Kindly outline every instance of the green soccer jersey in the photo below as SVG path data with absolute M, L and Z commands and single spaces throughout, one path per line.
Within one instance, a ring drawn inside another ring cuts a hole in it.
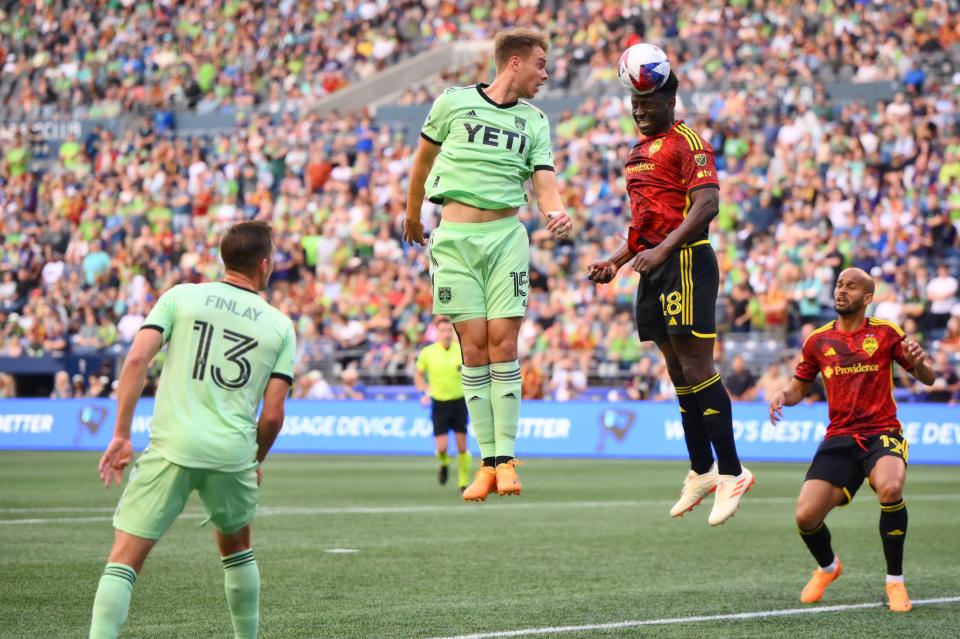
M 554 170 L 548 120 L 542 111 L 523 100 L 507 104 L 497 104 L 484 93 L 485 84 L 448 89 L 434 101 L 421 132 L 423 138 L 442 147 L 425 185 L 428 200 L 440 204 L 449 199 L 482 209 L 492 210 L 519 207 L 527 202 L 527 192 L 523 185 L 536 170 Z
M 257 411 L 269 379 L 276 376 L 292 382 L 295 346 L 295 334 L 291 320 L 250 290 L 222 282 L 177 285 L 161 296 L 145 321 L 143 328 L 161 331 L 168 346 L 167 357 L 161 373 L 151 425 L 150 446 L 170 461 L 180 466 L 236 472 L 256 466 Z

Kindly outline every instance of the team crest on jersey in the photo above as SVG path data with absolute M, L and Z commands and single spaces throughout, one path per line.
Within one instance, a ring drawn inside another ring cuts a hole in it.
M 870 357 L 877 351 L 879 347 L 877 339 L 874 336 L 870 335 L 863 340 L 862 349 L 867 352 Z
M 698 153 L 694 155 L 695 163 L 699 166 L 706 166 L 706 155 L 703 153 Z
M 649 156 L 653 156 L 661 149 L 663 142 L 663 138 L 659 138 L 651 144 L 649 152 Z
M 515 127 L 521 131 L 525 131 L 525 121 L 524 119 L 519 117 L 515 117 Z
M 446 304 L 452 301 L 452 292 L 450 287 L 439 287 L 438 292 L 438 298 L 441 303 Z

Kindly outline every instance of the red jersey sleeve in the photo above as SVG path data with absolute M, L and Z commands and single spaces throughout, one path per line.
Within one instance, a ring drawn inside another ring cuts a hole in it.
M 803 345 L 801 360 L 797 366 L 795 377 L 800 381 L 808 383 L 815 380 L 820 371 L 820 366 L 817 360 L 817 352 L 814 348 L 814 344 L 815 340 L 808 338 Z
M 890 357 L 900 365 L 905 370 L 909 372 L 913 367 L 906 358 L 904 351 L 904 343 L 905 336 L 894 333 L 890 350 Z
M 680 144 L 676 146 L 679 157 L 680 177 L 688 192 L 695 189 L 710 186 L 720 187 L 715 164 L 715 156 L 712 148 L 697 138 L 694 144 L 688 145 Z

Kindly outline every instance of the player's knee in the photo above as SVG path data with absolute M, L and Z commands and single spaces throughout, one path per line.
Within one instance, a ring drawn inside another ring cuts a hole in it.
M 875 487 L 876 493 L 878 498 L 881 503 L 892 503 L 902 500 L 902 492 L 903 486 L 902 482 L 895 480 L 890 480 L 878 483 Z
M 675 366 L 670 366 L 668 363 L 667 369 L 669 377 L 675 386 L 687 386 L 689 385 L 683 370 L 679 365 Z
M 461 343 L 461 352 L 464 364 L 471 367 L 489 365 L 489 358 L 486 345 L 481 345 L 465 341 Z
M 509 362 L 517 359 L 517 346 L 516 341 L 506 338 L 495 340 L 492 337 L 488 348 L 489 358 L 491 362 Z
M 712 361 L 702 361 L 698 359 L 682 362 L 682 373 L 688 385 L 697 385 L 713 377 L 716 373 L 714 365 Z
M 796 510 L 796 524 L 799 529 L 805 531 L 809 531 L 815 529 L 823 520 L 822 514 L 814 509 L 804 504 L 798 504 Z

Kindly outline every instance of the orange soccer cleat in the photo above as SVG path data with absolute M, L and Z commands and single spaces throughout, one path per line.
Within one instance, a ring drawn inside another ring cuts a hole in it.
M 488 495 L 497 491 L 497 473 L 493 467 L 485 466 L 481 466 L 475 475 L 474 481 L 463 491 L 462 496 L 465 501 L 485 501 Z
M 890 611 L 897 612 L 909 612 L 912 608 L 912 603 L 909 597 L 903 582 L 888 582 L 886 585 L 886 592 Z
M 522 486 L 515 468 L 518 462 L 514 459 L 507 462 L 499 464 L 496 468 L 496 477 L 497 491 L 500 496 L 511 495 L 519 495 L 522 490 Z
M 803 590 L 800 599 L 801 603 L 815 603 L 821 599 L 827 587 L 842 574 L 842 565 L 838 556 L 836 559 L 836 565 L 833 572 L 826 572 L 818 567 L 813 573 L 812 577 Z

